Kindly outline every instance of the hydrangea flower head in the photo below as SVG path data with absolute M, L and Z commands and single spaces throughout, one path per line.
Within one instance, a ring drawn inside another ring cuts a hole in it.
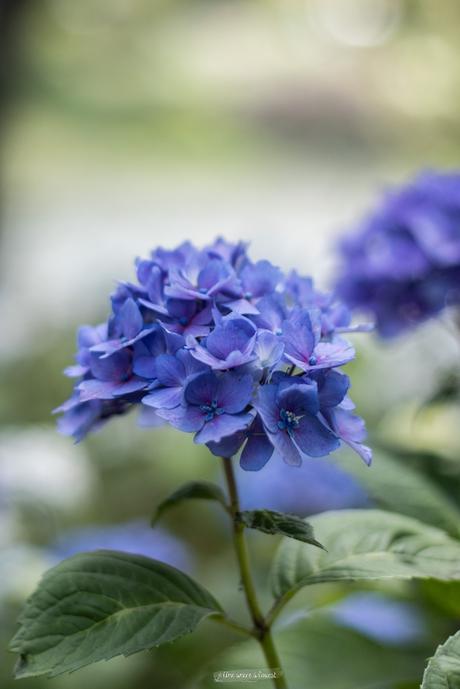
M 355 232 L 343 238 L 341 243 L 342 269 L 336 288 L 337 294 L 348 306 L 373 314 L 380 334 L 385 337 L 394 336 L 435 315 L 449 305 L 460 303 L 460 172 L 424 172 L 409 184 L 388 193 L 377 209 L 364 220 Z
M 137 407 L 142 410 L 142 426 L 166 424 L 193 435 L 196 443 L 205 444 L 214 454 L 229 458 L 241 450 L 241 467 L 254 471 L 262 468 L 276 450 L 287 463 L 299 466 L 305 457 L 322 457 L 336 450 L 343 440 L 369 463 L 372 453 L 362 442 L 365 436 L 364 423 L 353 412 L 353 405 L 348 397 L 349 379 L 339 368 L 354 358 L 354 349 L 342 335 L 354 329 L 348 309 L 315 289 L 312 280 L 293 273 L 287 275 L 267 261 L 252 262 L 247 255 L 247 246 L 219 240 L 201 250 L 187 242 L 173 250 L 155 249 L 149 258 L 136 260 L 137 283 L 120 283 L 111 299 L 112 310 L 106 324 L 79 329 L 76 363 L 65 371 L 78 379 L 72 397 L 60 407 L 59 429 L 78 440 L 113 416 Z

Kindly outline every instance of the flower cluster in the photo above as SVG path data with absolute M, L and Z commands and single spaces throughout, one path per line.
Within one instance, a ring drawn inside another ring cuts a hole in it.
M 195 442 L 205 444 L 216 455 L 230 457 L 242 448 L 241 465 L 249 471 L 262 468 L 276 449 L 287 463 L 299 466 L 303 456 L 317 457 L 329 454 L 345 441 L 369 463 L 371 450 L 361 443 L 366 435 L 363 421 L 353 413 L 354 406 L 348 396 L 349 378 L 338 369 L 354 357 L 354 348 L 341 335 L 352 329 L 349 310 L 314 289 L 312 281 L 293 272 L 287 276 L 267 261 L 251 262 L 244 246 L 219 239 L 201 251 L 188 242 L 173 250 L 156 249 L 147 260 L 137 259 L 137 283 L 121 283 L 112 297 L 112 312 L 107 324 L 79 329 L 76 364 L 66 370 L 67 375 L 79 378 L 72 397 L 60 407 L 60 430 L 78 440 L 112 416 L 123 413 L 136 404 L 142 408 L 142 425 L 157 425 L 165 422 L 182 431 L 194 434 Z
M 421 174 L 410 184 L 387 194 L 379 208 L 364 220 L 357 232 L 344 238 L 341 243 L 342 273 L 337 284 L 337 294 L 352 308 L 358 308 L 373 314 L 380 334 L 385 337 L 394 336 L 435 315 L 448 305 L 460 303 L 460 172 L 443 173 L 427 172 Z

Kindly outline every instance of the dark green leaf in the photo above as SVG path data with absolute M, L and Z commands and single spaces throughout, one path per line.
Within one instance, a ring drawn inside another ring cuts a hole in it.
M 281 535 L 322 548 L 324 547 L 315 539 L 311 525 L 295 515 L 287 514 L 269 510 L 253 510 L 241 512 L 239 516 L 246 527 L 258 530 L 271 535 Z
M 327 582 L 371 580 L 393 578 L 403 579 L 418 578 L 423 579 L 460 580 L 460 542 L 451 538 L 443 532 L 406 516 L 377 510 L 344 510 L 317 515 L 310 520 L 317 536 L 328 551 L 313 550 L 300 543 L 289 539 L 283 540 L 272 567 L 272 586 L 277 597 L 306 585 Z
M 192 481 L 185 484 L 160 503 L 152 519 L 152 526 L 155 525 L 161 516 L 172 507 L 185 500 L 192 499 L 214 500 L 220 503 L 226 508 L 226 500 L 223 491 L 216 485 L 210 482 L 202 481 Z
M 423 676 L 422 689 L 460 689 L 460 631 L 450 637 L 446 642 L 438 647 L 435 654 L 430 660 Z
M 212 596 L 188 576 L 169 565 L 141 556 L 112 551 L 98 551 L 77 555 L 64 561 L 46 573 L 38 587 L 27 603 L 20 619 L 20 628 L 11 643 L 11 649 L 21 655 L 16 670 L 16 678 L 45 674 L 49 677 L 75 670 L 91 663 L 121 655 L 127 655 L 172 641 L 194 630 L 202 619 L 214 614 L 222 614 L 220 606 Z

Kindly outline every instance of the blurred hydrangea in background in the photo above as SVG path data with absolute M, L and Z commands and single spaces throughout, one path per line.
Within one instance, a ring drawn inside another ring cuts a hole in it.
M 355 232 L 344 236 L 341 242 L 341 273 L 336 286 L 337 294 L 350 306 L 375 317 L 380 335 L 387 337 L 395 336 L 436 315 L 447 307 L 460 304 L 460 172 L 437 172 L 427 171 L 417 176 L 413 182 L 387 192 L 378 208 L 367 216 Z

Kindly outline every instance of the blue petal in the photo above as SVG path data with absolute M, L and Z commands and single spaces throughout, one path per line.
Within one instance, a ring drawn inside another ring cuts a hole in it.
M 279 452 L 284 462 L 293 466 L 301 466 L 302 460 L 300 453 L 295 444 L 287 432 L 278 430 L 278 433 L 269 433 L 268 436 L 275 449 Z
M 125 301 L 119 313 L 121 328 L 124 336 L 129 339 L 135 338 L 142 329 L 143 325 L 143 321 L 141 313 L 135 301 L 131 297 Z
M 229 414 L 233 414 L 241 412 L 251 401 L 253 389 L 253 380 L 250 374 L 227 373 L 220 376 L 216 398 L 219 407 Z
M 155 408 L 173 409 L 181 404 L 183 400 L 183 387 L 166 387 L 156 389 L 151 392 L 142 399 L 142 404 Z
M 291 431 L 292 436 L 300 450 L 305 454 L 312 457 L 318 457 L 325 456 L 337 449 L 340 445 L 340 440 L 316 417 L 311 415 L 307 415 L 300 419 L 298 426 Z
M 171 409 L 158 409 L 157 414 L 177 429 L 186 432 L 196 432 L 204 425 L 204 416 L 198 407 L 180 407 L 182 406 Z
M 234 433 L 247 427 L 251 422 L 254 417 L 250 414 L 240 414 L 236 415 L 224 414 L 215 416 L 212 420 L 205 423 L 202 429 L 195 435 L 194 442 L 201 444 L 205 444 L 211 442 L 218 442 L 223 438 L 233 435 Z
M 185 379 L 185 370 L 183 364 L 175 356 L 168 354 L 161 354 L 156 359 L 156 374 L 159 381 L 162 385 L 169 387 L 181 386 Z
M 293 413 L 297 416 L 301 416 L 305 414 L 315 414 L 319 412 L 319 402 L 316 383 L 312 381 L 308 383 L 306 382 L 297 383 L 293 381 L 291 385 L 280 390 L 277 396 L 277 404 L 280 409 L 284 409 Z
M 318 391 L 320 404 L 320 408 L 330 407 L 334 407 L 341 403 L 345 396 L 350 386 L 350 379 L 345 375 L 333 370 L 326 372 L 318 382 L 319 387 Z
M 187 403 L 194 405 L 210 404 L 217 396 L 218 386 L 218 380 L 215 374 L 209 370 L 194 376 L 187 384 L 184 391 L 184 397 Z
M 265 432 L 259 417 L 257 417 L 250 429 L 248 436 L 248 440 L 244 448 L 240 458 L 240 466 L 247 471 L 259 471 L 269 460 L 274 452 L 274 448 Z
M 277 398 L 278 386 L 272 384 L 268 384 L 260 387 L 253 405 L 258 411 L 267 430 L 274 433 L 278 433 L 279 411 L 276 399 Z

